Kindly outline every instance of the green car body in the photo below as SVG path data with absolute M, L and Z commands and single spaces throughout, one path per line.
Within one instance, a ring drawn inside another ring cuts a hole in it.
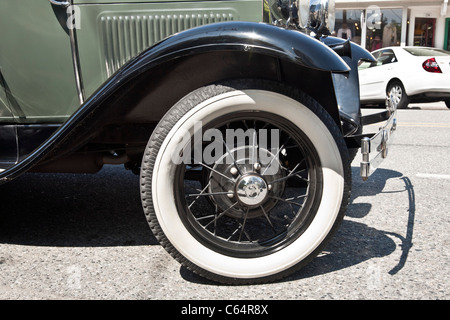
M 14 103 L 8 102 L 4 89 L 0 91 L 0 123 L 61 123 L 71 116 L 80 105 L 75 82 L 72 59 L 71 46 L 67 32 L 58 21 L 56 12 L 65 14 L 66 8 L 53 7 L 47 0 L 25 0 L 20 2 L 3 0 L 0 4 L 0 67 L 13 99 Z M 84 98 L 88 97 L 94 92 L 116 71 L 126 62 L 157 42 L 173 34 L 189 28 L 208 23 L 235 20 L 253 21 L 258 22 L 262 20 L 262 4 L 261 0 L 213 1 L 194 0 L 189 2 L 181 1 L 74 1 L 77 10 L 72 16 L 77 35 Z M 64 16 L 61 21 L 65 23 L 72 18 Z
M 168 252 L 190 270 L 215 281 L 237 284 L 273 281 L 295 272 L 320 252 L 342 221 L 348 203 L 351 183 L 350 164 L 358 149 L 362 147 L 361 175 L 365 180 L 387 154 L 388 143 L 396 128 L 395 109 L 391 106 L 377 115 L 361 116 L 357 67 L 359 60 L 374 60 L 369 53 L 354 43 L 329 36 L 327 28 L 335 0 L 300 0 L 298 4 L 291 0 L 69 0 L 0 0 L 0 185 L 28 172 L 70 172 L 95 173 L 107 164 L 122 165 L 140 175 L 141 200 L 146 218 L 154 234 Z M 363 125 L 386 120 L 378 133 L 362 134 Z M 232 130 L 231 142 L 225 139 Z

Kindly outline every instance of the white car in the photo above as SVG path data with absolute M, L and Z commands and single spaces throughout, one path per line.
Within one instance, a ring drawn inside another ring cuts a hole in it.
M 445 101 L 446 105 L 450 108 L 450 52 L 435 48 L 423 47 L 388 47 L 371 52 L 376 59 L 376 62 L 362 62 L 359 66 L 360 89 L 361 105 L 377 103 L 384 103 L 388 96 L 398 108 L 406 108 L 410 102 L 430 102 Z

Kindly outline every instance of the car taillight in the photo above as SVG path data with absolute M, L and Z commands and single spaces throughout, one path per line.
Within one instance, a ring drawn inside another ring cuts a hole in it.
M 424 61 L 422 65 L 425 71 L 435 73 L 442 73 L 442 72 L 438 64 L 435 59 L 436 58 L 431 58 Z

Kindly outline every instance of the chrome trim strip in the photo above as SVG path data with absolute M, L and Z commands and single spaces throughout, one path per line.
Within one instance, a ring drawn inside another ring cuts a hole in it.
M 70 42 L 71 46 L 72 56 L 74 71 L 76 85 L 78 97 L 81 106 L 84 102 L 84 94 L 82 77 L 81 72 L 81 66 L 79 61 L 78 48 L 75 28 L 70 28 L 69 31 Z
M 63 1 L 49 0 L 50 3 L 54 5 L 61 6 L 65 6 L 63 7 L 69 6 L 72 4 L 68 1 Z
M 71 50 L 74 73 L 78 98 L 80 105 L 84 103 L 85 99 L 84 94 L 83 83 L 81 73 L 81 69 L 78 52 L 78 47 L 77 43 L 76 30 L 75 26 L 71 26 L 73 27 L 68 27 L 68 31 L 69 35 Z M 73 5 L 73 0 L 68 1 L 64 1 L 48 0 L 53 5 L 64 7 L 68 7 L 67 11 L 69 11 Z
M 378 133 L 377 133 L 371 138 L 364 137 L 361 141 L 361 150 L 362 160 L 360 164 L 360 175 L 364 181 L 379 167 L 381 163 L 388 155 L 388 151 L 393 140 L 393 137 L 397 127 L 397 109 L 389 107 L 390 116 L 384 127 L 381 127 Z

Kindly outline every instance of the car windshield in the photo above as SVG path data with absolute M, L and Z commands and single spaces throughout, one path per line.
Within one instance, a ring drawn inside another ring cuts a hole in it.
M 406 51 L 411 54 L 415 56 L 450 56 L 450 52 L 441 49 L 433 48 L 402 48 Z

